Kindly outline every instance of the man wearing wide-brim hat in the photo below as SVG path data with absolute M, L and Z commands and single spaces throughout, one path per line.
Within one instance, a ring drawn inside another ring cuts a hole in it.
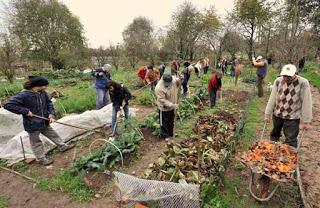
M 283 67 L 280 74 L 281 76 L 276 79 L 273 85 L 272 91 L 265 111 L 265 122 L 270 124 L 270 117 L 272 114 L 273 128 L 270 134 L 270 139 L 273 141 L 278 141 L 281 135 L 281 131 L 283 131 L 285 138 L 285 143 L 291 145 L 289 146 L 297 147 L 297 138 L 300 130 L 307 130 L 311 128 L 312 112 L 312 97 L 310 87 L 308 80 L 296 74 L 296 66 L 289 64 Z M 261 194 L 263 198 L 267 198 L 269 181 L 267 181 L 264 186 Z

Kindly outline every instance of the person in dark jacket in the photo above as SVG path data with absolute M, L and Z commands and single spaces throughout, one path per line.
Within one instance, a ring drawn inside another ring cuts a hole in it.
M 190 68 L 188 67 L 190 67 L 190 63 L 188 61 L 184 63 L 183 78 L 182 86 L 183 88 L 183 94 L 187 93 L 188 89 L 188 82 L 190 78 L 191 72 Z
M 162 77 L 166 67 L 166 65 L 167 64 L 163 63 L 159 66 L 160 78 L 161 80 L 161 76 Z
M 106 64 L 101 68 L 96 68 L 94 71 L 93 69 L 92 76 L 96 77 L 95 78 L 95 86 L 97 95 L 96 100 L 96 109 L 98 110 L 102 108 L 109 103 L 109 93 L 106 87 L 108 82 L 111 78 L 110 72 L 111 68 L 111 66 L 110 64 Z
M 299 60 L 298 65 L 299 71 L 300 73 L 303 69 L 305 65 L 305 57 L 303 57 Z
M 24 83 L 24 90 L 11 98 L 3 105 L 5 109 L 16 114 L 21 114 L 23 117 L 23 123 L 25 131 L 28 133 L 32 150 L 34 153 L 38 162 L 44 165 L 49 165 L 53 163 L 53 160 L 46 158 L 44 150 L 43 145 L 39 137 L 40 133 L 44 135 L 54 143 L 58 146 L 59 150 L 63 152 L 73 147 L 75 145 L 68 145 L 64 143 L 58 134 L 54 130 L 49 124 L 55 122 L 54 115 L 54 106 L 45 90 L 46 90 L 49 84 L 48 80 L 42 77 L 34 76 L 30 76 L 28 81 Z M 33 116 L 35 115 L 40 116 L 48 119 L 49 120 L 40 119 Z
M 129 101 L 132 97 L 132 96 L 129 90 L 121 84 L 116 83 L 116 82 L 111 80 L 110 82 L 109 80 L 107 87 L 109 91 L 111 100 L 112 104 L 113 102 L 112 119 L 112 135 L 110 136 L 114 136 L 116 132 L 117 124 L 117 112 L 123 109 L 124 110 L 125 118 L 127 119 L 129 116 L 129 106 L 128 108 Z
M 210 97 L 210 106 L 211 108 L 215 106 L 216 102 L 216 99 L 217 91 L 221 90 L 222 83 L 221 82 L 222 76 L 222 72 L 218 71 L 219 72 L 214 73 L 211 77 L 208 84 L 208 89 Z

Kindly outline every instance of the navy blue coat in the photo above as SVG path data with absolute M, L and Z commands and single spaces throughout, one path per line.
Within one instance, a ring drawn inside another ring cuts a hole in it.
M 41 116 L 47 118 L 50 114 L 54 116 L 54 107 L 48 95 L 45 91 L 35 92 L 29 90 L 25 90 L 10 98 L 4 105 L 5 109 L 14 113 L 23 115 L 23 124 L 26 131 L 31 132 L 38 131 L 45 128 L 49 125 L 49 122 L 42 119 L 40 119 L 33 117 L 29 117 L 25 115 L 30 111 L 35 115 Z
M 100 89 L 106 89 L 106 87 L 109 79 L 110 81 L 111 77 L 111 76 L 109 72 L 106 72 L 101 69 L 103 68 L 98 68 L 92 71 L 92 77 L 93 75 L 96 79 L 95 80 L 95 88 Z M 103 75 L 99 75 L 100 72 L 103 72 Z

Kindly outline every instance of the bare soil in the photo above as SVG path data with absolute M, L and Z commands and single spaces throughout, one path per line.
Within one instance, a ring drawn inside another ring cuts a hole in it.
M 115 199 L 113 194 L 116 188 L 111 177 L 102 173 L 92 172 L 88 173 L 84 178 L 84 180 L 98 195 L 89 202 L 81 204 L 71 199 L 68 194 L 51 192 L 45 191 L 41 191 L 35 188 L 35 184 L 11 173 L 1 170 L 0 173 L 0 194 L 8 200 L 9 207 L 16 208 L 24 207 L 25 208 L 32 208 L 36 207 L 47 208 L 59 207 L 74 208 L 83 207 L 87 208 L 118 207 L 118 204 Z M 53 165 L 46 167 L 35 164 L 28 165 L 22 172 L 27 175 L 35 177 L 53 177 L 61 170 L 67 169 L 71 167 L 72 161 L 75 157 L 88 154 L 91 142 L 98 138 L 104 137 L 104 135 L 94 134 L 83 140 L 76 142 L 76 148 L 63 153 L 51 152 L 50 157 L 55 161 Z M 126 158 L 125 167 L 120 169 L 121 172 L 137 176 L 141 176 L 148 166 L 156 160 L 160 154 L 166 150 L 166 142 L 152 135 L 150 131 L 146 130 L 142 130 L 145 139 L 141 142 L 139 154 L 134 157 L 136 158 Z M 147 115 L 155 110 L 155 107 L 143 106 L 136 105 L 131 107 L 138 108 L 137 117 L 138 121 L 144 119 Z M 93 148 L 98 148 L 101 144 L 97 143 Z
M 266 208 L 281 208 L 288 207 L 297 208 L 302 207 L 302 204 L 297 184 L 293 182 L 287 183 L 281 183 L 279 188 L 273 197 L 267 202 L 258 202 L 251 196 L 248 188 L 251 175 L 250 169 L 246 168 L 239 170 L 235 168 L 235 164 L 239 163 L 235 157 L 231 162 L 225 173 L 225 181 L 234 180 L 240 179 L 239 184 L 235 187 L 235 191 L 239 200 L 237 203 L 234 203 L 235 207 Z M 264 111 L 268 100 L 268 96 L 263 96 L 265 97 L 259 98 L 264 104 L 262 108 L 258 110 L 257 116 L 264 118 Z M 254 193 L 258 196 L 260 195 L 261 185 L 258 183 L 260 176 L 256 175 L 254 180 L 256 185 L 253 185 L 253 189 Z M 259 140 L 262 132 L 263 121 L 258 124 L 258 128 L 255 135 L 255 140 Z M 271 132 L 272 125 L 268 125 L 266 129 L 264 134 L 264 138 L 268 138 L 268 132 Z M 241 141 L 242 138 L 240 138 L 240 143 L 237 147 L 236 152 L 239 153 L 244 151 Z M 272 190 L 276 183 L 272 183 L 269 190 Z
M 320 207 L 319 203 L 320 201 L 320 159 L 319 161 L 320 155 L 320 141 L 319 137 L 320 131 L 320 90 L 314 87 L 310 90 L 312 90 L 313 102 L 313 120 L 312 124 L 313 128 L 305 133 L 300 151 L 301 153 L 299 156 L 301 172 L 302 180 L 306 194 L 306 201 L 310 208 L 316 208 Z

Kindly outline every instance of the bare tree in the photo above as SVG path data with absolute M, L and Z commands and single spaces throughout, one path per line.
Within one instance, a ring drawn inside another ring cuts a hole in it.
M 18 59 L 19 55 L 19 47 L 17 39 L 12 35 L 5 33 L 1 33 L 0 36 L 0 70 L 4 76 L 8 79 L 10 83 L 13 83 L 15 74 L 15 67 L 14 65 Z
M 119 44 L 118 44 L 115 46 L 111 44 L 110 44 L 109 48 L 108 48 L 110 56 L 112 61 L 112 65 L 115 66 L 116 70 L 118 70 L 120 64 L 121 58 L 123 54 L 123 49 L 121 45 Z
M 136 64 L 137 64 L 139 60 L 146 60 L 153 61 L 153 56 L 151 56 L 154 46 L 155 42 L 153 32 L 153 27 L 150 20 L 145 17 L 138 17 L 134 19 L 132 23 L 128 25 L 126 29 L 122 33 L 124 41 L 124 46 L 128 60 L 130 66 L 134 68 Z
M 254 53 L 254 45 L 256 37 L 257 28 L 265 22 L 268 16 L 268 9 L 266 4 L 261 0 L 237 0 L 235 4 L 235 6 L 234 10 L 231 15 L 234 22 L 240 27 L 241 31 L 241 35 L 247 40 L 248 46 L 247 53 L 248 51 L 249 60 Z

